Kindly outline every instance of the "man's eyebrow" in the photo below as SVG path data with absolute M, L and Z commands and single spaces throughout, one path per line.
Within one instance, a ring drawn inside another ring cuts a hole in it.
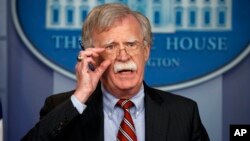
M 108 42 L 108 43 L 101 45 L 104 46 L 113 45 L 117 45 L 119 43 L 115 42 Z
M 129 40 L 122 42 L 125 43 L 135 43 L 139 41 L 136 39 L 129 39 Z
M 132 39 L 127 39 L 126 43 L 127 42 L 136 42 L 138 40 L 134 38 L 130 38 Z
M 137 40 L 133 40 L 135 41 L 127 41 L 122 44 L 136 44 L 140 42 Z
M 109 40 L 104 42 L 103 43 L 102 41 L 101 46 L 104 46 L 114 44 L 119 44 L 119 43 L 113 40 Z M 136 39 L 129 39 L 122 42 L 124 44 L 131 43 L 135 43 L 140 42 Z
M 110 40 L 106 40 L 108 41 L 103 42 L 103 44 L 110 44 L 114 42 L 114 40 L 112 39 Z
M 100 44 L 103 46 L 113 44 L 115 43 L 114 40 L 110 40 L 106 41 Z

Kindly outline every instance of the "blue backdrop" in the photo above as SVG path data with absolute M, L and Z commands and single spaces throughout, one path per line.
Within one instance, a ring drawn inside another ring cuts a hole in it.
M 7 67 L 7 81 L 5 82 L 7 85 L 7 93 L 1 92 L 1 100 L 2 100 L 5 136 L 5 141 L 13 141 L 20 140 L 21 137 L 27 133 L 30 128 L 34 126 L 39 119 L 39 111 L 46 97 L 52 94 L 63 91 L 73 89 L 75 84 L 74 80 L 68 78 L 54 71 L 34 56 L 19 37 L 16 30 L 12 19 L 10 1 L 9 1 L 7 6 L 8 8 L 6 12 L 7 32 L 6 38 L 1 38 L 1 48 L 6 48 L 7 54 L 3 55 L 1 52 L 1 57 L 5 55 L 6 59 L 3 65 Z M 189 97 L 197 101 L 198 103 L 203 123 L 207 129 L 210 137 L 214 141 L 225 141 L 229 140 L 229 124 L 250 124 L 250 96 L 249 92 L 250 76 L 250 55 L 247 55 L 242 61 L 228 71 L 219 76 L 207 81 L 188 88 L 173 91 L 175 93 Z M 240 11 L 244 19 L 248 20 L 247 15 L 247 11 Z M 6 40 L 7 44 L 6 46 L 2 46 L 2 42 Z M 243 36 L 247 39 L 250 36 Z

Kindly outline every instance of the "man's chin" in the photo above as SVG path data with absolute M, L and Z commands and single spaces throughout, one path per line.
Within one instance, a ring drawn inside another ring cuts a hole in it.
M 132 82 L 128 80 L 124 80 L 124 81 L 115 82 L 116 87 L 121 90 L 127 90 L 131 89 L 135 87 L 135 84 Z
M 129 80 L 116 81 L 118 80 L 114 81 L 114 83 L 115 87 L 120 90 L 125 91 L 132 91 L 130 90 L 134 91 L 135 89 L 135 92 L 138 88 L 139 87 L 141 86 L 139 81 L 137 81 L 139 80 L 135 78 L 130 80 L 128 79 Z

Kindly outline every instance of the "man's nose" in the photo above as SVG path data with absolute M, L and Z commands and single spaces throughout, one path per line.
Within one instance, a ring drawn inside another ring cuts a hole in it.
M 128 53 L 127 52 L 126 48 L 124 46 L 120 48 L 119 49 L 117 56 L 117 59 L 121 61 L 127 61 L 130 57 Z

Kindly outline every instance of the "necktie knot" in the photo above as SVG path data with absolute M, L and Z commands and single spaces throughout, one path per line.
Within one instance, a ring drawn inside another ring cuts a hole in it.
M 125 110 L 128 109 L 129 109 L 134 106 L 134 103 L 129 100 L 125 99 L 120 99 L 117 103 L 118 106 Z

